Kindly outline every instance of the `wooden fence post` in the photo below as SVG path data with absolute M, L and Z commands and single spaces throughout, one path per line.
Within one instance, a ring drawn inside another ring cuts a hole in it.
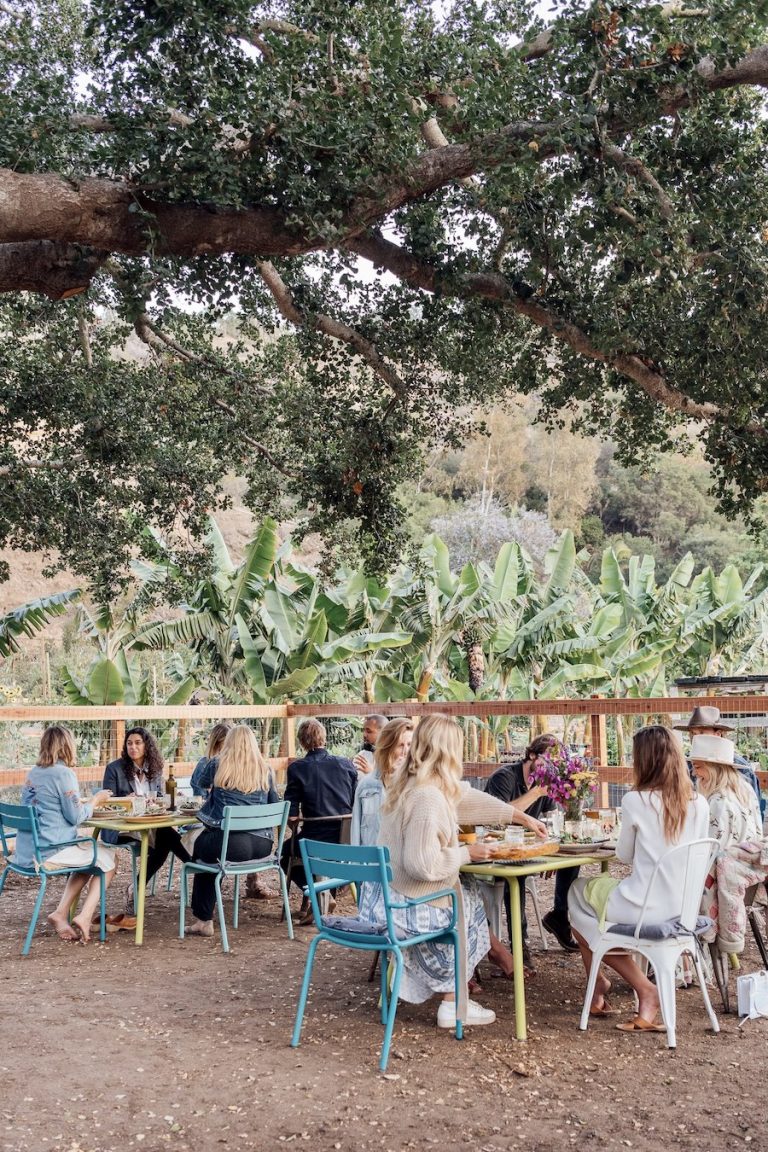
M 590 724 L 590 741 L 592 762 L 600 766 L 607 765 L 608 758 L 606 721 L 605 714 L 593 714 L 589 716 Z M 594 695 L 591 699 L 603 699 L 598 695 Z

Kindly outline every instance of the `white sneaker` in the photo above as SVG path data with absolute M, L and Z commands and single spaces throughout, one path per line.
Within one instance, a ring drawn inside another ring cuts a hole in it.
M 494 1011 L 485 1008 L 472 1000 L 468 1000 L 467 1012 L 465 1026 L 478 1026 L 489 1025 L 495 1022 L 496 1016 Z M 440 1005 L 437 1018 L 437 1024 L 438 1028 L 454 1029 L 456 1025 L 456 1006 L 454 1001 L 443 1000 Z

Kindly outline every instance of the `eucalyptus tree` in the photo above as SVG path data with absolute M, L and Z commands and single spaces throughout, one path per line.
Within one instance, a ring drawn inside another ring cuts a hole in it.
M 768 86 L 768 49 L 764 0 L 700 5 L 559 0 L 546 23 L 535 1 L 250 0 L 5 0 L 0 7 L 0 280 L 4 367 L 0 384 L 0 542 L 54 550 L 108 596 L 121 581 L 146 523 L 192 541 L 189 562 L 229 470 L 246 476 L 251 506 L 275 514 L 286 500 L 332 543 L 353 537 L 357 552 L 382 572 L 399 553 L 402 523 L 396 485 L 418 472 L 424 446 L 463 438 L 468 409 L 523 392 L 537 393 L 552 422 L 578 402 L 582 428 L 613 433 L 626 459 L 677 444 L 686 430 L 703 443 L 724 508 L 747 508 L 768 483 L 764 349 L 768 343 L 768 184 L 763 90 Z M 144 360 L 115 355 L 130 333 L 143 344 Z M 240 321 L 223 342 L 215 325 L 234 305 Z

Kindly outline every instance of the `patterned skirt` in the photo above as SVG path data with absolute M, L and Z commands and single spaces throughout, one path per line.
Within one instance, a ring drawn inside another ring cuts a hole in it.
M 403 950 L 404 967 L 399 994 L 399 999 L 413 1003 L 421 1003 L 437 993 L 453 992 L 455 987 L 453 947 L 445 941 L 430 941 Z M 467 939 L 467 979 L 471 976 L 477 965 L 490 949 L 488 923 L 476 880 L 472 877 L 461 877 Z M 451 920 L 451 908 L 426 903 L 403 910 L 394 910 L 392 914 L 398 936 L 407 937 L 445 928 Z M 375 923 L 384 923 L 385 917 L 382 889 L 379 884 L 365 884 L 361 898 L 359 915 Z M 393 901 L 400 902 L 408 898 L 390 888 L 390 896 Z

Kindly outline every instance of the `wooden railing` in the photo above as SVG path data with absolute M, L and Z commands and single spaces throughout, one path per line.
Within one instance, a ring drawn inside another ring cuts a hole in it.
M 420 702 L 310 704 L 163 706 L 103 706 L 99 707 L 6 705 L 0 708 L 0 725 L 11 723 L 34 726 L 58 722 L 78 723 L 97 721 L 109 725 L 110 759 L 119 753 L 127 723 L 176 722 L 178 727 L 177 755 L 170 758 L 177 776 L 186 775 L 191 768 L 189 749 L 184 746 L 190 722 L 212 723 L 224 719 L 266 721 L 268 735 L 273 721 L 279 726 L 277 739 L 270 737 L 278 755 L 269 758 L 278 779 L 282 778 L 288 763 L 296 754 L 295 723 L 308 716 L 323 718 L 361 718 L 374 712 L 390 716 L 419 716 L 442 713 L 483 722 L 496 717 L 524 717 L 545 720 L 550 717 L 586 718 L 585 737 L 593 763 L 598 764 L 602 795 L 611 783 L 629 784 L 632 768 L 609 764 L 606 721 L 613 717 L 647 718 L 649 722 L 683 723 L 694 705 L 713 705 L 731 717 L 768 715 L 768 695 L 744 696 L 671 697 L 648 699 L 606 699 L 597 697 L 541 701 L 497 700 L 466 703 Z M 498 765 L 497 757 L 479 761 L 469 758 L 465 768 L 467 776 L 488 777 Z M 4 768 L 0 763 L 0 788 L 21 782 L 27 768 Z M 102 764 L 79 769 L 82 780 L 98 779 Z M 768 773 L 758 773 L 762 786 L 768 788 Z

